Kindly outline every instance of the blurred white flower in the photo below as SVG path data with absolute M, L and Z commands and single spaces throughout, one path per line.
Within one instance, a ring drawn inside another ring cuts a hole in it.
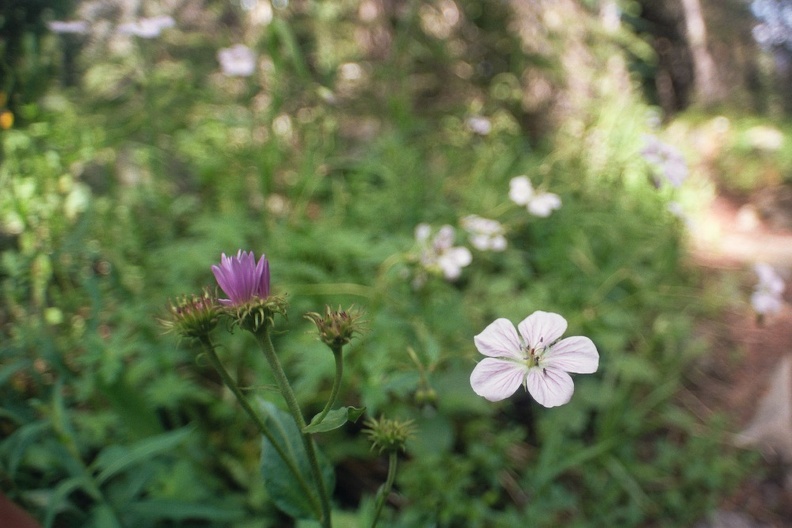
M 783 280 L 777 273 L 773 267 L 765 263 L 759 263 L 755 265 L 754 270 L 758 278 L 758 282 L 751 297 L 751 303 L 757 314 L 764 315 L 768 315 L 777 313 L 782 309 L 784 302 L 782 296 L 785 289 L 785 284 Z
M 644 147 L 640 152 L 643 158 L 657 171 L 663 176 L 664 180 L 656 180 L 657 185 L 659 186 L 666 182 L 673 187 L 680 187 L 688 175 L 688 169 L 687 164 L 681 152 L 673 146 L 663 142 L 653 135 L 644 135 Z
M 512 201 L 519 205 L 525 206 L 531 215 L 542 217 L 548 217 L 555 210 L 561 207 L 562 203 L 560 197 L 554 193 L 540 192 L 535 191 L 528 177 L 524 175 L 511 178 L 510 185 L 509 196 Z
M 148 39 L 158 37 L 164 29 L 170 28 L 175 26 L 175 22 L 173 18 L 166 15 L 149 18 L 141 18 L 136 21 L 120 24 L 117 29 L 119 33 L 124 34 L 132 35 Z
M 466 121 L 466 124 L 469 130 L 476 134 L 484 136 L 489 134 L 492 129 L 492 125 L 491 121 L 487 118 L 482 116 L 477 115 L 469 117 Z
M 217 56 L 219 62 L 223 73 L 228 76 L 240 76 L 245 77 L 250 76 L 254 73 L 256 66 L 256 57 L 253 51 L 245 45 L 238 44 L 228 48 L 223 48 L 218 51 Z
M 453 227 L 449 225 L 442 226 L 435 236 L 431 239 L 432 229 L 428 224 L 423 223 L 416 226 L 415 237 L 420 249 L 419 263 L 428 272 L 442 274 L 445 279 L 453 281 L 460 277 L 462 268 L 468 266 L 472 261 L 472 255 L 466 247 L 454 247 L 455 231 Z
M 497 221 L 480 217 L 476 215 L 469 215 L 461 219 L 461 225 L 466 230 L 469 235 L 471 245 L 477 249 L 483 251 L 501 251 L 505 250 L 507 246 L 507 242 L 504 236 L 504 229 L 501 223 Z
M 60 21 L 57 20 L 53 21 L 47 22 L 47 26 L 50 31 L 61 34 L 86 34 L 89 30 L 89 25 L 87 21 L 80 20 L 76 21 Z
M 772 151 L 778 151 L 783 147 L 784 139 L 784 135 L 779 129 L 768 126 L 760 125 L 752 128 L 746 131 L 746 136 L 751 146 L 759 150 Z

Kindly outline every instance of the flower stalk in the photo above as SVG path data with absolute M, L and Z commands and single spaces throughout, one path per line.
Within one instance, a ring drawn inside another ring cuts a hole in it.
M 322 411 L 312 422 L 316 424 L 321 423 L 332 408 L 337 398 L 339 391 L 343 374 L 343 361 L 342 346 L 332 347 L 335 363 L 335 375 L 329 399 Z
M 252 407 L 234 380 L 225 368 L 217 355 L 214 345 L 208 336 L 202 336 L 200 340 L 212 365 L 218 373 L 224 383 L 232 392 L 243 409 L 253 421 L 262 435 L 269 441 L 294 477 L 303 491 L 310 500 L 318 518 L 324 515 L 322 504 L 310 487 L 293 460 L 276 440 L 261 418 Z
M 315 447 L 311 434 L 302 432 L 305 428 L 306 424 L 295 395 L 274 349 L 270 336 L 268 325 L 263 325 L 254 335 L 272 371 L 273 375 L 288 409 L 301 433 L 302 440 L 305 448 L 312 474 L 317 484 L 322 515 L 320 522 L 324 528 L 331 528 L 330 508 L 328 493 L 321 472 Z
M 385 501 L 391 490 L 394 483 L 397 469 L 398 459 L 398 455 L 396 451 L 391 451 L 389 455 L 389 465 L 387 477 L 385 483 L 382 484 L 378 490 L 376 498 L 375 509 L 371 524 L 371 528 L 375 528 L 377 524 L 383 508 Z

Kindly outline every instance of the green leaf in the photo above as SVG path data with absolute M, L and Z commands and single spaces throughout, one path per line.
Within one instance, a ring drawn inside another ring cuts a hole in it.
M 147 460 L 153 456 L 173 449 L 181 443 L 192 431 L 191 426 L 154 436 L 137 442 L 128 447 L 109 446 L 100 452 L 94 464 L 99 474 L 96 479 L 97 484 L 100 485 L 113 476 L 136 464 Z
M 85 480 L 82 476 L 77 476 L 66 479 L 60 482 L 53 492 L 48 501 L 47 508 L 43 525 L 45 528 L 49 528 L 53 525 L 56 515 L 66 507 L 64 503 L 69 495 L 74 491 L 78 489 L 84 488 Z
M 262 440 L 261 468 L 265 489 L 276 506 L 284 512 L 295 518 L 302 519 L 316 518 L 310 497 L 307 497 L 287 466 L 268 439 L 265 436 Z M 317 490 L 317 484 L 312 475 L 309 461 L 303 443 L 302 436 L 292 416 L 269 402 L 261 401 L 260 405 L 265 417 L 264 421 L 276 441 L 294 462 L 302 476 L 311 488 Z M 334 468 L 322 453 L 318 451 L 317 455 L 321 473 L 328 493 L 332 491 L 335 479 Z
M 329 411 L 325 417 L 320 421 L 316 421 L 320 419 L 321 413 L 316 415 L 312 420 L 302 431 L 306 433 L 315 433 L 331 431 L 340 427 L 348 421 L 355 422 L 362 416 L 365 411 L 365 407 L 359 408 L 350 406 Z
M 90 519 L 88 526 L 92 528 L 122 528 L 122 525 L 116 516 L 116 514 L 111 507 L 106 504 L 99 504 L 92 510 Z
M 118 415 L 122 416 L 133 439 L 137 440 L 152 436 L 163 432 L 156 415 L 147 401 L 139 391 L 132 387 L 124 376 L 119 376 L 113 383 L 103 383 L 100 376 L 99 387 Z
M 197 504 L 177 500 L 159 499 L 152 499 L 132 503 L 125 506 L 125 511 L 132 513 L 135 517 L 153 521 L 168 519 L 179 521 L 188 521 L 198 519 L 209 520 L 217 522 L 229 522 L 238 520 L 244 517 L 245 512 L 242 507 L 224 506 L 209 504 Z

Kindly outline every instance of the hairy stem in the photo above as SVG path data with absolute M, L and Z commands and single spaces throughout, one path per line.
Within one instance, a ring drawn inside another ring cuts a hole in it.
M 398 456 L 396 451 L 392 451 L 389 456 L 389 467 L 386 482 L 378 489 L 374 515 L 372 519 L 371 528 L 375 528 L 379 519 L 381 513 L 386 499 L 392 488 L 395 478 L 398 460 Z
M 302 489 L 306 496 L 310 498 L 313 508 L 318 517 L 322 516 L 323 510 L 319 500 L 297 467 L 296 463 L 284 450 L 274 437 L 258 414 L 252 407 L 234 380 L 225 368 L 217 355 L 214 345 L 208 337 L 202 337 L 201 342 L 213 366 L 220 376 L 225 385 L 231 390 L 239 403 L 258 428 L 259 432 L 267 439 L 287 466 Z
M 332 350 L 335 361 L 335 376 L 329 400 L 322 411 L 314 421 L 315 424 L 321 423 L 332 408 L 335 403 L 340 387 L 341 381 L 343 374 L 343 362 L 342 345 L 332 346 Z
M 254 334 L 274 375 L 277 384 L 290 412 L 293 417 L 301 435 L 313 476 L 317 484 L 322 512 L 321 521 L 323 528 L 331 528 L 330 506 L 328 495 L 318 462 L 315 446 L 311 435 L 303 432 L 306 424 L 293 391 L 274 349 L 269 333 L 269 327 L 266 325 Z

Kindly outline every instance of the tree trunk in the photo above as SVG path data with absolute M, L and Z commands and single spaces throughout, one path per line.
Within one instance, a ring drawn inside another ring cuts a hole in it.
M 706 25 L 704 19 L 700 0 L 681 0 L 683 10 L 688 43 L 693 64 L 694 74 L 694 83 L 695 99 L 698 104 L 711 105 L 722 101 L 726 95 L 726 91 L 719 77 L 715 62 L 708 50 L 707 45 Z

